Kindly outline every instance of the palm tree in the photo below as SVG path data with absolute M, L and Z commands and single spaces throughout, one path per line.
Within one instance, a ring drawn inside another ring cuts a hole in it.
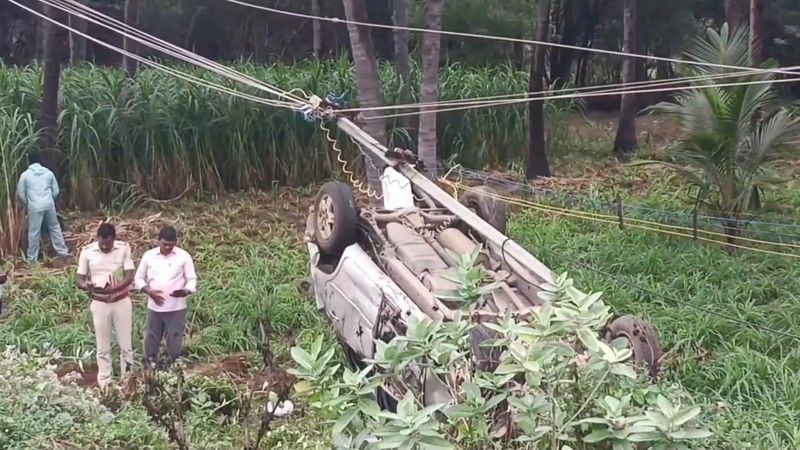
M 76 65 L 86 59 L 87 39 L 82 36 L 73 32 L 69 34 L 70 57 L 70 62 L 72 65 Z M 86 20 L 71 14 L 69 17 L 69 26 L 81 33 L 87 33 L 88 28 L 88 24 Z M 78 2 L 84 5 L 87 5 L 87 0 L 78 0 Z
M 547 155 L 547 144 L 544 123 L 544 101 L 538 100 L 528 102 L 529 126 L 529 147 L 526 171 L 526 179 L 531 180 L 541 177 L 547 177 L 551 176 Z M 535 45 L 531 67 L 529 85 L 529 92 L 543 92 L 547 47 L 543 45 Z M 539 0 L 537 12 L 538 16 L 536 32 L 536 40 L 543 42 L 547 41 L 550 24 L 550 14 L 551 4 L 550 0 Z
M 371 108 L 383 106 L 383 97 L 380 87 L 377 60 L 370 28 L 349 23 L 347 24 L 355 70 L 355 78 L 359 103 L 362 107 Z M 365 119 L 364 130 L 380 143 L 384 145 L 388 144 L 385 118 L 380 118 L 380 113 L 373 110 L 367 110 L 362 113 Z M 348 21 L 355 22 L 369 22 L 364 0 L 343 0 L 345 15 Z M 367 177 L 370 188 L 380 196 L 381 190 L 380 171 L 374 164 L 367 163 Z M 377 199 L 372 198 L 372 203 L 377 203 Z
M 438 101 L 439 91 L 439 81 L 441 35 L 437 33 L 426 33 L 423 43 L 422 56 L 421 103 L 432 103 Z M 419 124 L 418 153 L 420 158 L 433 177 L 437 175 L 437 118 L 436 107 L 424 107 L 420 109 Z M 444 5 L 444 0 L 426 0 L 426 9 L 427 27 L 431 30 L 441 30 Z
M 125 15 L 124 20 L 127 25 L 135 27 L 138 25 L 139 17 L 139 0 L 126 0 L 125 5 Z M 128 76 L 132 77 L 137 70 L 138 64 L 136 60 L 126 55 L 123 55 L 122 65 Z M 123 47 L 125 51 L 134 54 L 138 54 L 138 44 L 133 39 L 123 38 Z
M 44 62 L 43 75 L 43 94 L 41 114 L 41 138 L 40 147 L 46 158 L 46 166 L 53 171 L 57 178 L 61 181 L 61 155 L 58 145 L 58 139 L 59 97 L 62 57 L 63 48 L 58 26 L 47 20 L 42 20 Z M 43 11 L 46 16 L 56 21 L 60 20 L 61 14 L 57 8 L 44 4 Z
M 764 60 L 764 40 L 765 32 L 764 28 L 765 18 L 766 0 L 751 0 L 750 11 L 750 37 L 751 57 L 754 63 L 759 64 Z
M 770 173 L 779 150 L 800 140 L 800 123 L 787 109 L 778 107 L 775 91 L 770 83 L 728 87 L 703 87 L 713 82 L 705 81 L 692 90 L 677 96 L 673 103 L 661 103 L 651 109 L 677 119 L 682 128 L 684 135 L 673 155 L 673 162 L 644 161 L 644 165 L 655 163 L 666 165 L 681 174 L 696 191 L 696 203 L 724 216 L 723 227 L 731 243 L 739 234 L 738 219 L 745 210 L 759 208 L 763 189 L 780 181 Z M 747 28 L 740 28 L 732 34 L 726 23 L 719 33 L 709 28 L 706 39 L 698 39 L 686 55 L 689 60 L 739 66 L 752 66 Z M 740 77 L 740 80 L 755 80 L 770 81 L 775 77 L 771 72 Z M 712 67 L 702 67 L 692 70 L 694 74 L 713 74 L 731 71 Z
M 625 157 L 634 152 L 637 145 L 636 124 L 635 120 L 637 103 L 636 94 L 622 94 L 617 133 L 614 143 L 614 153 L 621 157 Z M 624 0 L 624 21 L 624 28 L 623 51 L 627 53 L 636 53 L 638 28 L 637 23 L 637 0 Z M 623 82 L 626 86 L 637 81 L 636 69 L 638 62 L 636 58 L 630 57 L 623 62 Z
M 394 30 L 395 62 L 401 84 L 399 102 L 401 104 L 411 104 L 410 64 L 409 48 L 409 42 L 410 34 L 408 30 L 400 29 L 408 27 L 409 5 L 408 0 L 393 0 L 393 22 L 395 26 L 400 28 Z M 413 116 L 402 116 L 401 123 L 409 134 L 414 127 Z

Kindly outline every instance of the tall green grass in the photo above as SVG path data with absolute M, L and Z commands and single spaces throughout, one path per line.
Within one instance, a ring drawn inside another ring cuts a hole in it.
M 250 102 L 192 85 L 153 70 L 143 69 L 131 81 L 118 69 L 85 65 L 66 69 L 62 76 L 60 142 L 66 165 L 65 189 L 72 203 L 79 207 L 93 207 L 116 200 L 127 183 L 157 198 L 170 198 L 192 189 L 203 193 L 273 187 L 274 183 L 300 185 L 331 176 L 338 169 L 316 124 L 307 123 L 299 114 Z M 441 159 L 454 155 L 468 166 L 503 165 L 525 157 L 527 125 L 525 105 L 442 113 L 439 150 Z M 235 65 L 236 69 L 284 89 L 297 88 L 319 95 L 344 95 L 350 105 L 356 105 L 351 63 L 343 59 L 336 61 L 308 61 L 290 65 L 259 66 L 248 62 Z M 529 74 L 504 66 L 489 68 L 467 68 L 452 64 L 441 69 L 442 100 L 526 92 Z M 42 91 L 40 67 L 0 67 L 0 104 L 38 118 Z M 400 78 L 390 65 L 382 65 L 380 75 L 387 104 L 399 101 Z M 189 67 L 179 67 L 195 75 L 234 88 L 243 88 L 215 75 Z M 389 123 L 399 145 L 405 133 L 394 128 L 400 120 Z M 414 65 L 412 86 L 418 86 L 419 68 Z M 547 107 L 556 118 L 560 106 L 554 104 Z M 352 145 L 344 146 L 353 155 Z
M 26 155 L 34 145 L 38 135 L 33 118 L 16 108 L 0 107 L 0 256 L 5 256 L 6 253 L 15 254 L 19 251 L 19 246 L 24 228 L 24 217 L 15 200 L 17 178 L 27 164 Z

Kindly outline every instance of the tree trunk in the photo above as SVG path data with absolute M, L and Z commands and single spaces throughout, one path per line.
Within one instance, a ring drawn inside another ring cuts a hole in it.
M 138 26 L 139 14 L 139 0 L 126 0 L 125 5 L 125 15 L 124 20 L 127 25 L 134 27 Z M 138 65 L 136 60 L 125 55 L 123 55 L 123 69 L 125 70 L 129 77 L 133 77 L 137 69 Z M 138 44 L 134 41 L 124 37 L 123 44 L 123 49 L 128 52 L 134 54 L 138 54 Z
M 86 59 L 87 42 L 86 38 L 75 33 L 71 32 L 69 36 L 70 56 L 70 64 L 75 66 Z M 88 24 L 86 20 L 71 14 L 69 17 L 69 26 L 80 32 L 86 34 L 88 29 Z M 87 0 L 78 0 L 79 3 L 86 5 Z
M 738 28 L 742 25 L 742 19 L 743 15 L 742 10 L 742 0 L 725 0 L 724 2 L 725 18 L 731 32 L 732 34 Z
M 584 10 L 589 9 L 588 0 L 565 0 L 561 11 L 560 32 L 559 30 L 560 43 L 566 45 L 575 46 L 578 42 L 579 37 L 581 33 L 581 20 L 585 15 Z M 550 77 L 554 80 L 561 86 L 569 83 L 572 78 L 573 68 L 573 64 L 578 53 L 573 50 L 564 48 L 554 48 L 550 50 L 551 70 Z
M 550 170 L 547 158 L 547 147 L 544 123 L 544 109 L 542 100 L 535 100 L 528 103 L 529 115 L 529 151 L 526 172 L 527 180 L 550 176 Z M 535 45 L 529 85 L 529 92 L 539 92 L 543 90 L 547 47 L 543 45 Z M 538 16 L 536 32 L 536 40 L 546 42 L 548 37 L 550 6 L 550 0 L 538 0 Z
M 362 107 L 378 107 L 383 105 L 383 99 L 379 83 L 378 67 L 371 32 L 369 28 L 348 23 L 347 26 L 355 69 L 355 75 L 359 102 Z M 382 144 L 388 145 L 385 118 L 375 118 L 383 112 L 366 110 L 361 113 L 365 120 L 364 130 Z M 343 0 L 345 14 L 347 21 L 369 22 L 366 12 L 364 0 Z M 367 176 L 370 188 L 380 196 L 381 191 L 380 170 L 367 156 Z M 376 205 L 378 201 L 372 197 L 371 202 Z
M 395 63 L 401 82 L 399 104 L 407 104 L 411 103 L 410 65 L 409 48 L 409 31 L 397 29 L 394 32 L 395 56 Z M 393 17 L 394 25 L 398 27 L 408 27 L 408 0 L 394 0 L 393 5 L 394 10 Z M 413 116 L 403 116 L 401 120 L 403 125 L 407 132 L 412 133 L 414 126 Z M 405 112 L 408 110 L 402 110 L 401 112 Z
M 421 103 L 431 103 L 438 101 L 441 39 L 441 35 L 437 33 L 426 33 L 424 37 L 422 57 Z M 422 106 L 419 118 L 419 130 L 418 153 L 420 158 L 427 168 L 431 176 L 437 177 L 437 115 L 435 106 Z M 427 28 L 431 30 L 441 30 L 444 5 L 444 0 L 426 0 Z
M 60 181 L 61 177 L 61 155 L 58 144 L 59 89 L 63 46 L 59 39 L 58 26 L 44 19 L 42 24 L 43 38 L 43 54 L 44 58 L 43 81 L 43 93 L 41 117 L 41 143 L 40 147 L 45 157 L 45 164 L 56 176 Z M 44 14 L 51 19 L 58 20 L 60 15 L 57 9 L 44 3 L 43 8 Z
M 626 156 L 634 152 L 637 144 L 635 119 L 637 102 L 635 94 L 623 94 L 621 100 L 621 106 L 617 133 L 614 144 L 614 152 L 619 156 Z M 637 23 L 636 0 L 624 0 L 624 28 L 623 51 L 627 53 L 636 53 L 637 33 Z M 636 74 L 637 58 L 629 57 L 623 62 L 623 84 L 626 86 L 636 81 Z
M 764 18 L 767 0 L 751 0 L 750 9 L 750 41 L 751 59 L 754 66 L 760 65 L 765 60 L 764 51 Z
M 323 53 L 322 36 L 322 22 L 319 20 L 313 20 L 312 24 L 313 32 L 313 50 L 315 58 L 321 58 Z M 321 16 L 320 0 L 311 0 L 311 11 L 312 15 L 317 16 Z

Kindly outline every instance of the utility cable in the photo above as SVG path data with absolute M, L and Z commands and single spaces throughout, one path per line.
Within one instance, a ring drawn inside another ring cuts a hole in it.
M 529 201 L 512 197 L 505 196 L 493 193 L 484 192 L 482 195 L 513 205 L 544 212 L 607 224 L 616 225 L 620 224 L 618 220 L 612 220 L 605 217 L 601 214 L 580 211 L 576 211 L 544 205 Z M 650 226 L 633 223 L 626 223 L 625 226 L 636 229 L 640 229 L 653 232 L 679 237 L 694 239 L 728 247 L 793 258 L 800 258 L 800 254 L 780 252 L 754 247 L 720 241 L 701 236 L 656 228 Z M 448 180 L 440 180 L 444 183 L 456 189 L 467 189 L 471 186 L 463 185 L 458 185 Z M 782 243 L 773 243 L 769 244 L 781 246 Z M 655 226 L 662 226 L 665 224 L 658 224 Z M 742 238 L 736 237 L 737 241 Z
M 394 25 L 355 21 L 331 17 L 327 17 L 301 13 L 263 6 L 239 0 L 225 0 L 227 2 L 251 8 L 293 17 L 344 24 L 403 31 L 428 33 L 451 36 L 485 39 L 532 45 L 540 45 L 577 51 L 596 53 L 629 58 L 635 58 L 679 64 L 725 69 L 756 71 L 763 71 L 800 76 L 800 72 L 777 69 L 763 69 L 707 62 L 682 60 L 676 58 L 662 57 L 579 46 L 560 43 L 473 33 L 459 32 L 412 27 L 402 27 Z

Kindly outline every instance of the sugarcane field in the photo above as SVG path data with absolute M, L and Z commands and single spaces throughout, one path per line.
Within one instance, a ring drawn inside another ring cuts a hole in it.
M 0 392 L 0 450 L 261 450 L 265 449 L 548 450 L 800 450 L 800 111 L 799 8 L 790 0 L 579 0 L 208 0 L 169 2 L 161 0 L 0 0 Z

